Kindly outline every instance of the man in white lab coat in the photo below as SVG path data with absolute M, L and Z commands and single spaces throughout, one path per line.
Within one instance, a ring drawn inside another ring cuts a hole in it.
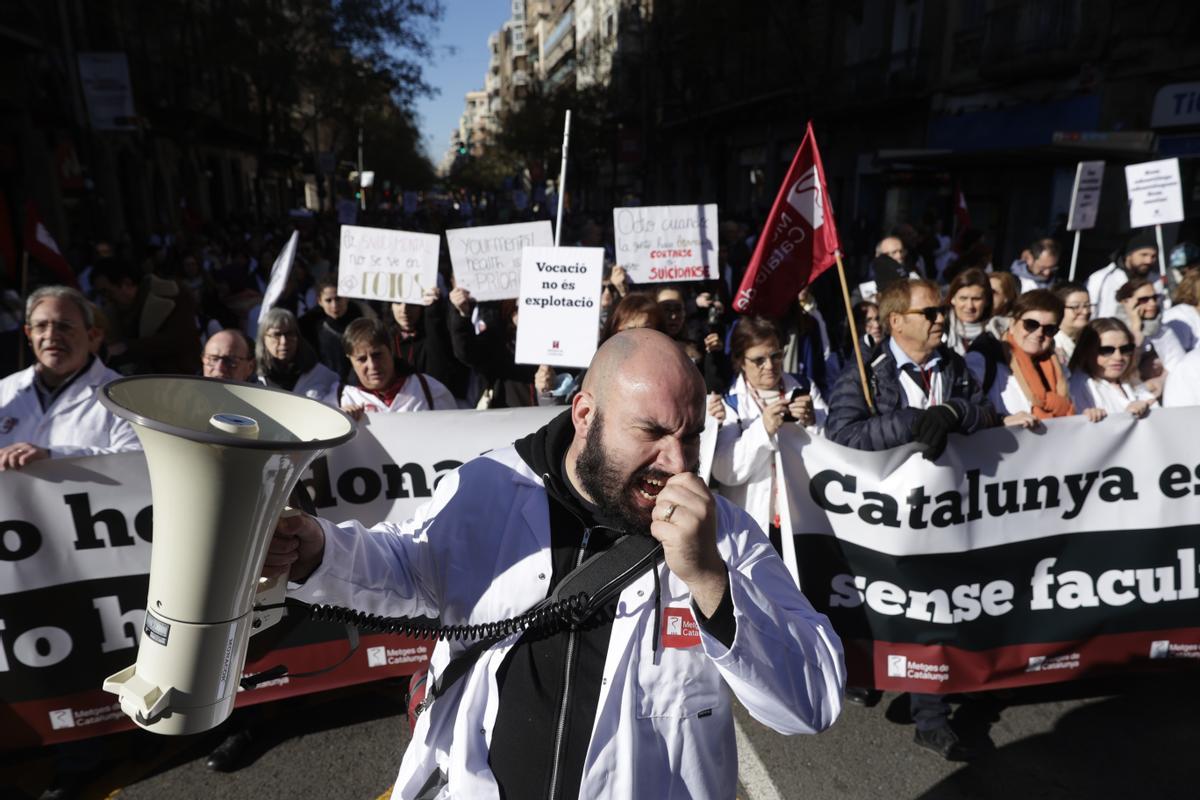
M 383 615 L 438 616 L 444 625 L 491 623 L 521 614 L 548 596 L 575 566 L 604 558 L 619 543 L 661 542 L 665 561 L 632 569 L 629 583 L 582 623 L 550 630 L 517 631 L 472 651 L 469 642 L 438 643 L 429 670 L 435 698 L 419 718 L 395 786 L 394 797 L 729 798 L 736 793 L 737 763 L 731 701 L 734 694 L 754 717 L 783 734 L 812 733 L 828 728 L 840 712 L 845 676 L 841 643 L 828 622 L 802 595 L 762 531 L 744 511 L 711 494 L 696 474 L 706 394 L 700 373 L 668 337 L 650 329 L 618 333 L 599 350 L 569 411 L 514 446 L 478 457 L 441 481 L 432 500 L 405 524 L 384 523 L 371 529 L 299 516 L 279 522 L 265 570 L 303 583 L 290 594 L 307 602 L 344 604 Z
M 0 380 L 0 470 L 17 469 L 44 458 L 91 455 L 142 449 L 129 423 L 113 415 L 98 400 L 99 387 L 121 376 L 106 367 L 95 353 L 103 335 L 96 325 L 93 308 L 79 291 L 62 285 L 36 289 L 27 300 L 25 330 L 36 360 L 34 365 Z

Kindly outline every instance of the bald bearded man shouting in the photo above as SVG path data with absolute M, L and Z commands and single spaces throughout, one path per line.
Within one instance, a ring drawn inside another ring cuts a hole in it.
M 338 525 L 303 515 L 280 521 L 265 570 L 303 584 L 289 593 L 306 602 L 345 605 L 385 616 L 437 616 L 444 625 L 489 623 L 520 615 L 545 598 L 580 563 L 621 556 L 610 550 L 627 536 L 652 537 L 662 544 L 663 561 L 642 567 L 623 590 L 582 623 L 515 633 L 474 648 L 462 641 L 438 643 L 430 665 L 430 682 L 441 690 L 419 719 L 393 791 L 396 798 L 597 798 L 734 797 L 738 772 L 730 692 L 761 722 L 784 734 L 819 732 L 832 724 L 840 710 L 845 677 L 841 644 L 829 624 L 801 595 L 767 538 L 744 511 L 713 495 L 696 474 L 705 400 L 703 377 L 672 340 L 652 329 L 636 329 L 613 336 L 597 353 L 570 410 L 512 447 L 474 459 L 440 482 L 431 501 L 406 523 L 382 523 L 369 530 L 353 522 Z

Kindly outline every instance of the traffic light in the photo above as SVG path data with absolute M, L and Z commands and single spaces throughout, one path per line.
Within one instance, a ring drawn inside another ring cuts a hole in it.
M 461 142 L 458 146 L 457 151 L 459 155 L 466 155 L 468 151 L 467 145 Z

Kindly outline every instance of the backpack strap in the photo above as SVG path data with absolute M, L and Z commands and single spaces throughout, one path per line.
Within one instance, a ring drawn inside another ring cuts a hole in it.
M 435 410 L 435 407 L 431 392 L 426 378 L 424 374 L 417 371 L 416 375 L 421 386 L 424 397 L 428 406 L 429 410 Z

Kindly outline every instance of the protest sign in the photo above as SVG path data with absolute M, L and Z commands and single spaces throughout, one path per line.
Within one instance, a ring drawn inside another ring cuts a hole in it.
M 526 247 L 522 252 L 521 285 L 515 359 L 516 363 L 571 367 L 587 367 L 598 344 L 600 286 L 603 267 L 603 249 L 582 247 Z
M 88 109 L 89 119 L 93 128 L 102 131 L 128 131 L 137 129 L 133 95 L 126 56 L 124 52 L 79 52 L 78 57 L 79 81 Z
M 613 208 L 616 248 L 616 262 L 623 267 L 635 284 L 713 279 L 718 276 L 718 212 L 716 204 Z
M 476 301 L 488 301 L 519 297 L 522 249 L 530 246 L 553 247 L 553 234 L 550 221 L 544 221 L 446 230 L 446 235 L 457 286 L 469 291 Z
M 71 740 L 133 728 L 114 695 L 100 690 L 103 679 L 133 662 L 144 616 L 150 563 L 152 516 L 149 479 L 141 452 L 85 458 L 45 460 L 18 471 L 0 473 L 0 652 L 0 710 L 6 722 L 0 728 L 0 750 Z M 430 496 L 442 478 L 483 451 L 508 445 L 563 412 L 556 407 L 482 412 L 456 411 L 369 415 L 356 439 L 317 458 L 302 480 L 322 516 L 335 521 L 357 519 L 368 526 L 384 519 L 407 520 Z M 290 612 L 284 622 L 252 638 L 245 673 L 251 675 L 284 663 L 292 673 L 238 693 L 239 706 L 412 673 L 432 654 L 432 643 L 398 636 L 363 635 L 360 647 L 347 662 L 320 676 L 298 678 L 293 676 L 338 664 L 349 648 L 341 624 L 317 623 Z M 172 510 L 159 508 L 157 516 L 169 523 Z
M 1069 231 L 1089 230 L 1095 226 L 1100 200 L 1105 164 L 1102 160 L 1079 162 L 1073 187 L 1067 227 Z
M 930 693 L 982 690 L 1073 679 L 1136 667 L 1153 669 L 1200 666 L 1200 591 L 1197 568 L 1200 545 L 1200 461 L 1192 441 L 1178 432 L 1200 425 L 1200 408 L 1154 410 L 1144 421 L 1123 413 L 1093 424 L 1081 416 L 1046 421 L 1043 433 L 1001 427 L 951 439 L 946 454 L 933 465 L 911 446 L 879 452 L 853 451 L 786 425 L 780 440 L 780 457 L 788 488 L 788 510 L 801 586 L 816 608 L 827 613 L 846 646 L 851 685 Z
M 340 296 L 394 302 L 421 303 L 423 292 L 436 286 L 440 239 L 437 235 L 348 225 L 341 227 L 341 241 L 338 271 Z
M 1137 228 L 1183 221 L 1184 215 L 1178 158 L 1173 158 L 1128 165 L 1125 169 L 1129 205 L 1130 227 Z

